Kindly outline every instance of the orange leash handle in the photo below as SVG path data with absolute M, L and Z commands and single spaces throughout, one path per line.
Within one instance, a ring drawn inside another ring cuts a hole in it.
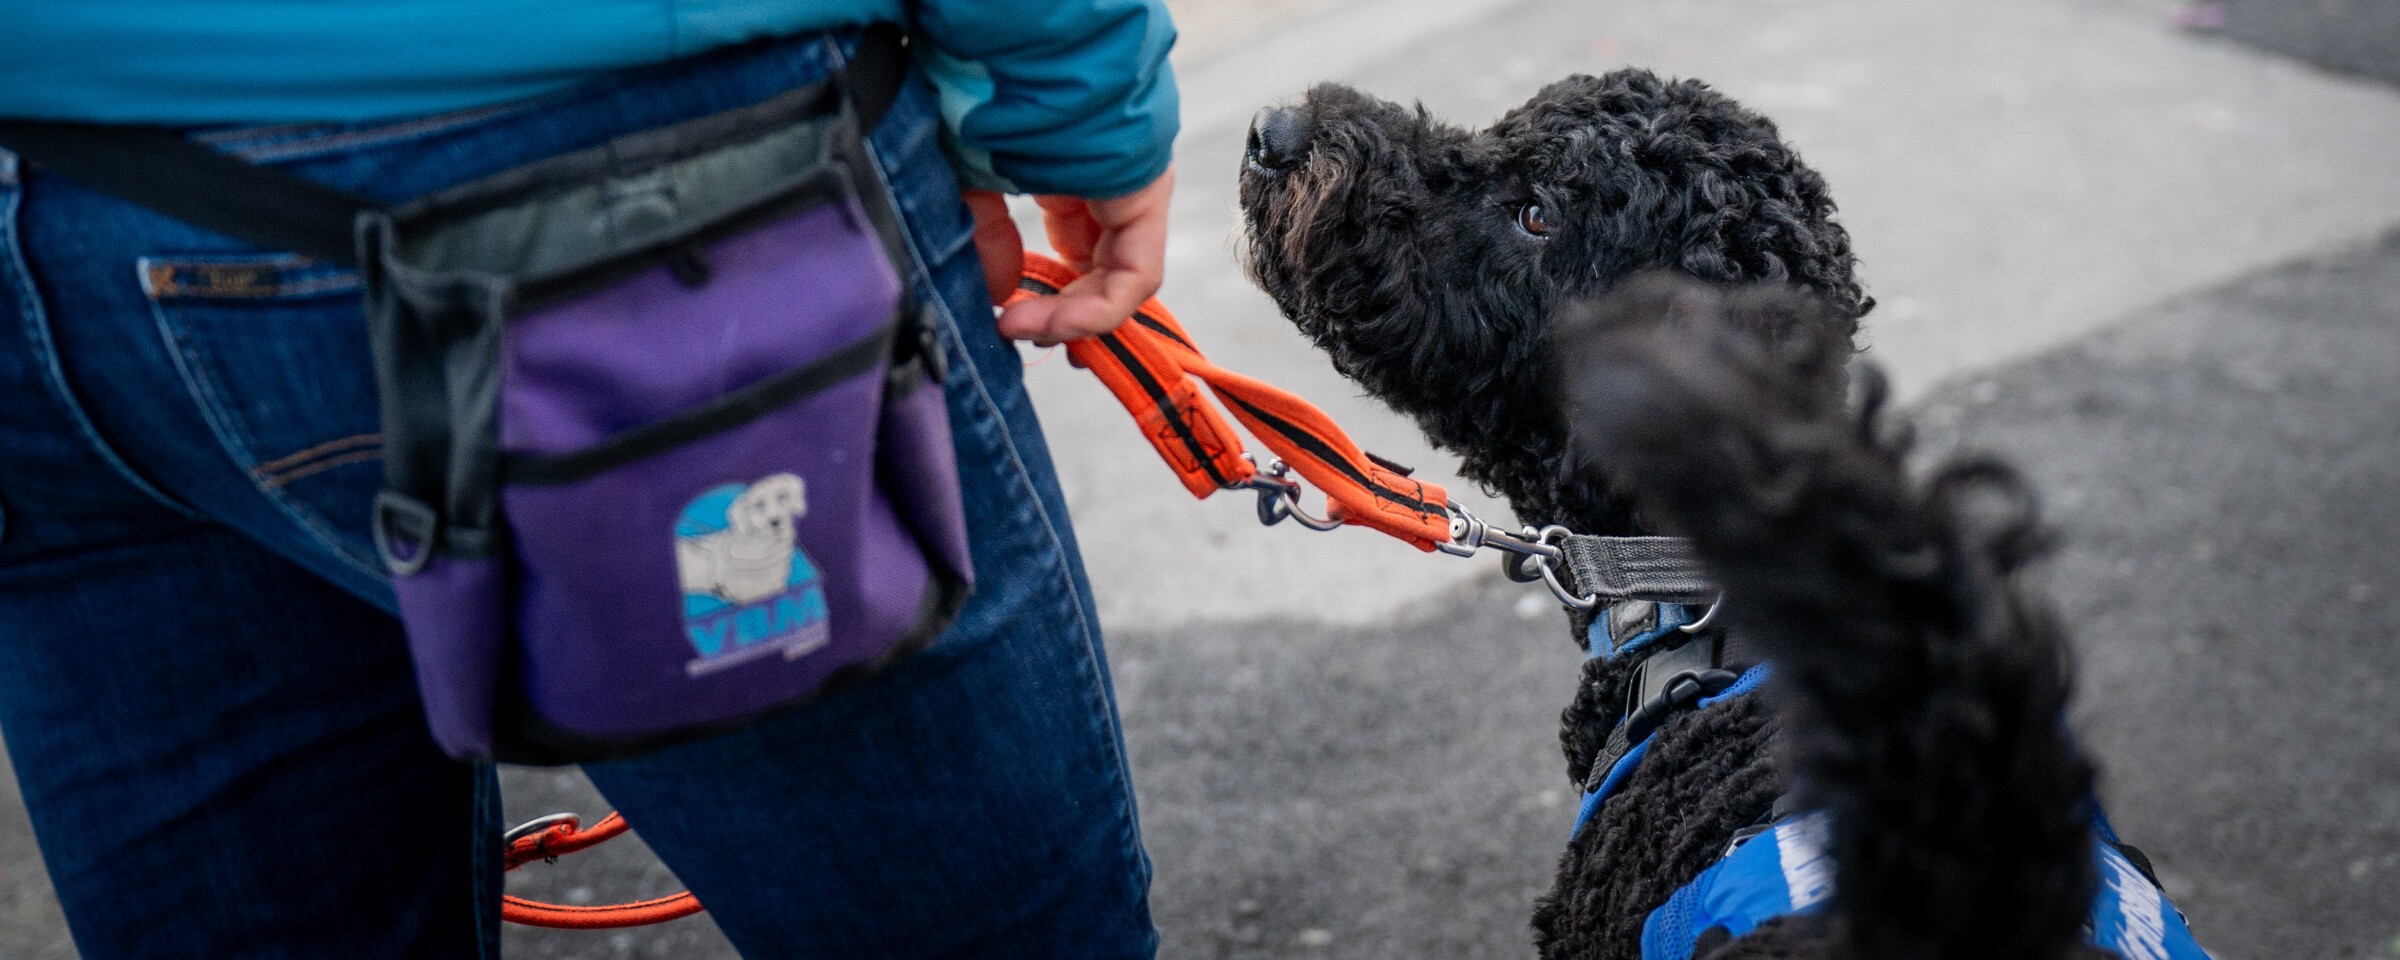
M 682 892 L 665 897 L 629 903 L 586 906 L 553 904 L 512 896 L 503 896 L 502 919 L 515 924 L 558 929 L 612 929 L 660 923 L 700 913 L 704 908 L 690 892 Z M 583 850 L 625 833 L 630 827 L 619 814 L 613 812 L 588 829 L 584 829 L 570 816 L 511 838 L 503 852 L 504 870 L 513 870 L 527 863 Z
M 1150 338 L 1122 326 L 1119 331 L 1066 342 L 1071 363 L 1093 372 L 1135 419 L 1139 429 L 1194 497 L 1205 498 L 1218 490 L 1243 485 L 1256 471 L 1243 455 L 1241 440 L 1221 413 L 1203 400 L 1199 386 L 1184 374 L 1179 363 Z M 1028 252 L 1018 299 L 1058 291 L 1079 275 L 1060 262 Z M 1166 313 L 1154 299 L 1142 308 Z
M 1330 514 L 1341 522 L 1378 529 L 1428 552 L 1451 540 L 1447 491 L 1437 485 L 1411 479 L 1368 455 L 1320 409 L 1288 391 L 1219 367 L 1207 360 L 1171 312 L 1153 298 L 1139 307 L 1133 318 L 1110 333 L 1068 342 L 1071 361 L 1092 371 L 1134 417 L 1144 434 L 1195 497 L 1242 485 L 1257 471 L 1243 455 L 1240 440 L 1216 409 L 1199 398 L 1194 379 L 1205 384 L 1261 442 L 1328 497 Z M 1030 251 L 1025 256 L 1025 295 L 1058 291 L 1079 276 L 1071 267 Z
M 1331 518 L 1379 530 L 1429 553 L 1450 540 L 1447 490 L 1438 485 L 1412 479 L 1370 458 L 1318 408 L 1293 394 L 1203 361 L 1187 369 L 1204 380 L 1245 426 L 1277 455 L 1326 494 Z

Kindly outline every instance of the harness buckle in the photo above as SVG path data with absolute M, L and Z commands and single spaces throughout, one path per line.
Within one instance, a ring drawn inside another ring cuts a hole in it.
M 1738 681 L 1739 676 L 1731 671 L 1715 668 L 1704 670 L 1684 670 L 1666 677 L 1659 692 L 1630 711 L 1621 722 L 1630 740 L 1637 742 L 1646 737 L 1675 712 L 1695 706 L 1700 700 L 1729 688 Z
M 1631 739 L 1638 740 L 1675 712 L 1696 705 L 1700 699 L 1723 691 L 1738 680 L 1738 674 L 1724 668 L 1725 642 L 1722 632 L 1694 635 L 1687 633 L 1685 639 L 1674 646 L 1655 649 L 1642 660 L 1627 683 L 1626 711 L 1622 723 Z

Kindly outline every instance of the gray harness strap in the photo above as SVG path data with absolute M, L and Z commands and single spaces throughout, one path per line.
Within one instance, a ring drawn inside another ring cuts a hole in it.
M 1670 537 L 1612 537 L 1569 535 L 1560 545 L 1567 572 L 1572 576 L 1571 588 L 1580 594 L 1598 598 L 1604 605 L 1634 599 L 1661 602 L 1695 604 L 1712 602 L 1719 590 L 1707 580 L 1698 558 L 1686 539 Z

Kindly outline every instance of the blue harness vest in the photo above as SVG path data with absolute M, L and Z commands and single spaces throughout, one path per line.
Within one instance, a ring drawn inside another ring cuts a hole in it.
M 1736 841 L 1726 856 L 1676 892 L 1646 918 L 1641 939 L 1642 960 L 1689 960 L 1703 934 L 1715 927 L 1736 938 L 1779 916 L 1811 912 L 1830 899 L 1834 889 L 1834 864 L 1829 852 L 1829 818 L 1819 811 L 1784 817 L 1765 830 Z M 2163 892 L 2117 848 L 2117 837 L 2104 815 L 2096 815 L 2096 854 L 2102 882 L 2087 922 L 2088 942 L 2128 960 L 2209 960 Z M 1614 644 L 1608 621 L 1615 609 L 1594 618 L 1589 647 L 1594 657 L 1621 656 L 1649 647 L 1691 622 L 1690 608 L 1677 604 L 1657 604 L 1655 626 Z M 1646 753 L 1654 728 L 1621 754 L 1583 797 L 1575 824 L 1576 833 L 1627 778 Z M 1769 675 L 1762 663 L 1745 671 L 1732 683 L 1691 703 L 1696 710 L 1754 691 Z

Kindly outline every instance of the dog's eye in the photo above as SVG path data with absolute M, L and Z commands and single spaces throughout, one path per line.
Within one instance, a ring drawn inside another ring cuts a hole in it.
M 1545 238 L 1550 230 L 1550 224 L 1541 206 L 1537 203 L 1527 203 L 1519 207 L 1516 218 L 1518 227 L 1530 236 L 1537 238 Z

